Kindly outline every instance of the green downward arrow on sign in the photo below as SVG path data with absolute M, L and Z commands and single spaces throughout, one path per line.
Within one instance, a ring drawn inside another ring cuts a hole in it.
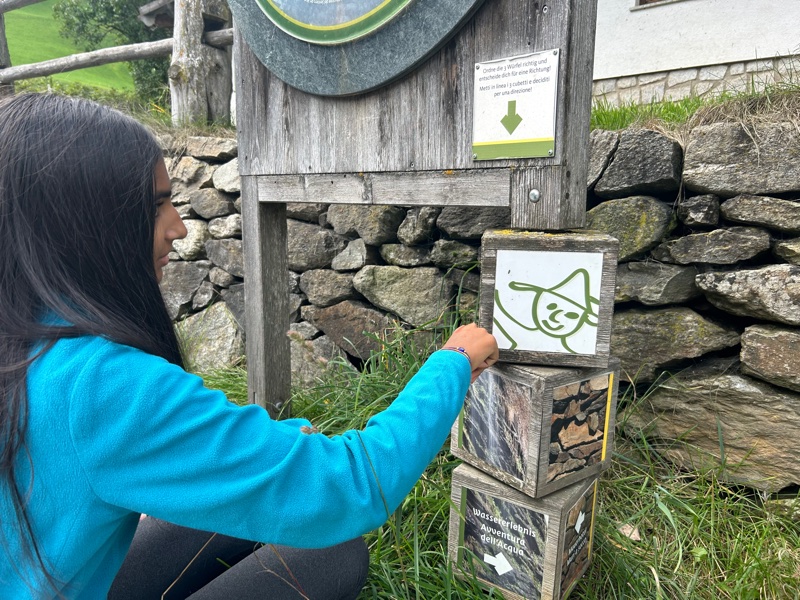
M 509 101 L 507 114 L 500 121 L 509 134 L 513 134 L 513 133 L 519 125 L 523 119 L 516 112 L 516 101 Z

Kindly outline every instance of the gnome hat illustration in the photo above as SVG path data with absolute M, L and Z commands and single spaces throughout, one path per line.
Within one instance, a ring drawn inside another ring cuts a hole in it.
M 531 283 L 513 281 L 508 284 L 509 289 L 517 291 L 530 291 L 534 293 L 531 305 L 531 313 L 535 327 L 526 326 L 510 314 L 499 303 L 499 295 L 496 293 L 496 303 L 503 314 L 518 325 L 532 331 L 539 331 L 548 336 L 560 339 L 562 344 L 567 351 L 575 353 L 567 344 L 566 338 L 577 332 L 585 325 L 597 327 L 599 301 L 590 294 L 590 277 L 587 269 L 579 268 L 554 287 L 547 288 Z

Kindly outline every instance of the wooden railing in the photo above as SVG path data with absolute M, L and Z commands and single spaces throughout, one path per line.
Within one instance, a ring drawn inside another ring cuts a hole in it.
M 13 93 L 13 81 L 51 75 L 101 65 L 171 55 L 169 79 L 173 123 L 177 125 L 193 122 L 228 122 L 230 118 L 230 104 L 232 77 L 230 55 L 227 50 L 233 41 L 233 32 L 231 28 L 206 31 L 208 23 L 221 24 L 230 23 L 230 15 L 225 0 L 175 0 L 173 37 L 158 41 L 117 46 L 26 65 L 12 66 L 6 40 L 3 15 L 11 10 L 38 3 L 45 0 L 0 0 L 0 96 Z

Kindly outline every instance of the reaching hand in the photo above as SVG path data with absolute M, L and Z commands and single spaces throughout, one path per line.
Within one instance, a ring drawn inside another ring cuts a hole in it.
M 471 372 L 471 380 L 473 383 L 484 370 L 498 361 L 499 357 L 499 352 L 496 340 L 488 331 L 473 324 L 458 327 L 445 343 L 443 348 L 451 347 L 462 348 L 467 354 L 470 360 Z

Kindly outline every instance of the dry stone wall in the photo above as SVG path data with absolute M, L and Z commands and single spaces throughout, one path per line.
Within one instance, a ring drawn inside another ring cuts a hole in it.
M 611 350 L 621 360 L 623 377 L 643 389 L 657 382 L 643 403 L 620 419 L 628 428 L 664 442 L 664 453 L 681 465 L 722 465 L 729 479 L 771 491 L 800 483 L 800 465 L 784 447 L 788 440 L 800 438 L 800 324 L 800 135 L 794 125 L 721 123 L 694 128 L 683 145 L 655 130 L 592 131 L 588 192 L 588 226 L 621 240 Z M 316 205 L 288 205 L 288 259 L 293 382 L 312 383 L 335 355 L 357 363 L 379 347 L 379 338 L 396 323 L 414 327 L 434 323 L 448 310 L 474 311 L 477 303 L 480 237 L 487 228 L 509 227 L 509 209 Z M 178 153 L 168 150 L 175 202 L 190 234 L 176 245 L 162 285 L 170 313 L 177 322 L 194 363 L 209 368 L 237 361 L 244 351 L 243 268 L 239 187 L 235 140 L 191 137 Z M 671 444 L 688 429 L 693 431 L 688 447 Z

